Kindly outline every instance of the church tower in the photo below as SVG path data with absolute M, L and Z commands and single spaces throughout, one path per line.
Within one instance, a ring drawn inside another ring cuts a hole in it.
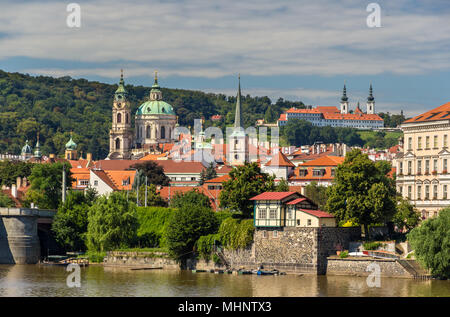
M 347 114 L 348 112 L 348 98 L 346 94 L 346 87 L 344 83 L 343 94 L 341 98 L 340 107 L 340 112 L 343 114 Z
M 375 101 L 373 95 L 372 84 L 370 84 L 369 95 L 367 99 L 367 114 L 375 114 Z
M 229 148 L 228 153 L 229 153 L 229 157 L 228 161 L 231 162 L 231 165 L 242 165 L 249 161 L 249 144 L 248 137 L 245 132 L 242 126 L 241 105 L 241 95 L 240 78 L 239 74 L 239 80 L 237 97 L 236 101 L 235 118 L 233 132 L 229 138 L 228 143 Z
M 110 159 L 129 159 L 131 156 L 131 151 L 133 139 L 133 135 L 131 129 L 131 108 L 127 96 L 127 92 L 124 86 L 123 71 L 121 69 L 121 76 L 118 88 L 115 92 L 114 97 L 112 113 L 112 127 L 110 131 L 110 149 L 108 157 Z

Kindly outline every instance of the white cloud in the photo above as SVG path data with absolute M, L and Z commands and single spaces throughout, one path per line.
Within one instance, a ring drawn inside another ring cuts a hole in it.
M 274 1 L 265 0 L 227 1 L 196 0 L 184 1 L 147 1 L 98 0 L 86 2 L 81 0 L 82 26 L 79 30 L 66 27 L 66 4 L 54 1 L 29 3 L 11 1 L 4 5 L 0 14 L 0 34 L 7 34 L 0 38 L 0 58 L 15 56 L 63 60 L 80 62 L 133 64 L 126 72 L 131 75 L 151 74 L 154 68 L 167 75 L 212 77 L 220 77 L 240 72 L 247 75 L 279 75 L 284 74 L 307 75 L 371 75 L 389 72 L 400 74 L 419 74 L 436 70 L 450 69 L 450 23 L 450 15 L 445 12 L 439 13 L 407 12 L 402 9 L 409 1 L 382 4 L 382 28 L 370 29 L 366 26 L 366 4 L 359 1 L 290 1 L 286 0 Z M 78 69 L 66 70 L 54 68 L 40 71 L 76 76 L 96 75 L 116 78 L 119 65 L 112 70 L 101 66 L 91 69 L 83 66 Z

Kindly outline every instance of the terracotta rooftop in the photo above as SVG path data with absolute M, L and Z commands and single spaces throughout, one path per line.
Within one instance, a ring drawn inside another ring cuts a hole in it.
M 231 177 L 227 174 L 221 176 L 205 181 L 205 183 L 222 183 L 229 180 L 230 178 Z
M 298 165 L 301 166 L 336 166 L 343 163 L 345 159 L 345 157 L 333 156 L 329 155 L 325 155 L 325 156 L 320 157 Z
M 101 170 L 90 170 L 96 175 L 105 183 L 111 188 L 114 190 L 118 190 L 117 186 L 114 183 L 110 178 L 105 171 Z
M 335 217 L 331 214 L 324 211 L 319 210 L 301 209 L 300 210 L 302 211 L 316 217 L 321 218 L 333 218 Z
M 266 164 L 265 162 L 265 166 L 272 166 L 291 167 L 295 167 L 295 165 L 287 158 L 285 154 L 284 155 L 280 149 Z
M 294 194 L 297 194 L 297 192 L 265 192 L 263 193 L 258 195 L 250 199 L 251 200 L 281 200 Z
M 450 102 L 448 102 L 436 108 L 417 116 L 407 120 L 402 123 L 427 122 L 441 120 L 446 120 L 450 119 Z

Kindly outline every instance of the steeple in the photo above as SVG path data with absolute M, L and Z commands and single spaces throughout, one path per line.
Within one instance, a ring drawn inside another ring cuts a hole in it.
M 37 142 L 35 147 L 34 156 L 36 158 L 41 158 L 42 155 L 41 154 L 40 148 L 39 137 L 39 131 L 37 134 Z
M 341 98 L 340 105 L 340 112 L 343 114 L 347 114 L 348 112 L 348 98 L 346 94 L 346 85 L 344 84 L 343 90 L 343 94 Z
M 375 101 L 373 95 L 372 83 L 371 85 L 370 83 L 369 94 L 369 95 L 367 99 L 367 114 L 374 114 L 375 112 Z
M 124 85 L 123 73 L 123 69 L 121 69 L 121 75 L 119 84 L 117 89 L 115 92 L 115 100 L 119 101 L 123 101 L 125 98 L 127 94 L 127 92 Z
M 242 122 L 241 113 L 241 94 L 240 79 L 240 75 L 239 73 L 238 82 L 238 91 L 236 103 L 235 118 L 234 127 L 237 128 L 241 127 Z
M 154 84 L 152 86 L 150 93 L 150 101 L 153 101 L 162 100 L 162 92 L 161 92 L 159 84 L 158 85 L 157 71 L 155 70 Z

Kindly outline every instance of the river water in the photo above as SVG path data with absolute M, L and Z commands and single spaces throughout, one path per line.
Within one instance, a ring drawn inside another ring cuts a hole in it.
M 81 268 L 80 275 L 80 287 L 68 288 L 66 280 L 70 273 L 66 271 L 66 267 L 54 266 L 30 265 L 0 265 L 0 296 L 42 296 L 46 297 L 55 296 L 112 296 L 116 297 L 129 296 L 186 297 L 204 296 L 225 297 L 284 297 L 351 296 L 383 297 L 388 296 L 443 296 L 450 297 L 450 281 L 430 280 L 426 281 L 396 278 L 381 278 L 380 287 L 367 287 L 366 277 L 340 276 L 319 276 L 308 274 L 300 276 L 294 275 L 272 276 L 242 275 L 202 273 L 193 273 L 189 271 L 153 270 L 134 271 L 126 268 L 115 268 L 92 265 L 86 268 Z

